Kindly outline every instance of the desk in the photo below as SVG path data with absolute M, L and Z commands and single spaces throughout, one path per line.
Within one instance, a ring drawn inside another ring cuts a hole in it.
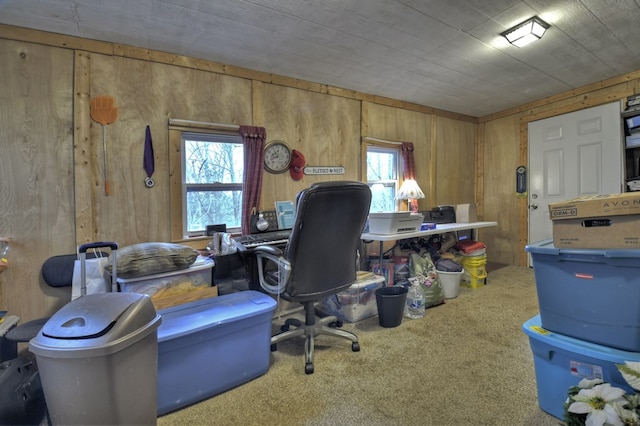
M 479 228 L 490 227 L 497 226 L 497 222 L 474 222 L 470 223 L 457 223 L 437 224 L 435 229 L 431 229 L 422 231 L 408 232 L 392 234 L 382 234 L 364 233 L 360 236 L 362 240 L 371 240 L 380 242 L 380 266 L 382 269 L 383 261 L 383 243 L 386 241 L 392 241 L 404 239 L 408 239 L 459 231 L 466 230 L 473 230 L 472 238 L 475 238 L 475 230 Z

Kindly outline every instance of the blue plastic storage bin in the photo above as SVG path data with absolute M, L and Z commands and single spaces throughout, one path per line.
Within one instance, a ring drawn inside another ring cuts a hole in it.
M 595 343 L 633 352 L 640 352 L 640 249 L 563 249 L 554 247 L 552 240 L 546 240 L 526 246 L 526 251 L 531 253 L 536 284 L 542 325 L 545 329 Z
M 158 329 L 158 415 L 162 415 L 208 398 L 240 385 L 264 374 L 269 368 L 272 318 L 277 304 L 273 298 L 256 291 L 244 291 L 184 304 L 159 311 L 162 316 L 162 324 Z
M 622 364 L 626 361 L 640 362 L 640 353 L 623 351 L 591 343 L 548 331 L 542 327 L 539 314 L 523 324 L 522 329 L 528 336 L 533 355 L 539 406 L 544 411 L 562 420 L 564 413 L 563 403 L 567 400 L 569 387 L 577 385 L 584 378 L 590 379 L 599 378 L 613 386 L 625 389 L 628 393 L 633 393 L 633 389 L 629 387 L 615 365 Z

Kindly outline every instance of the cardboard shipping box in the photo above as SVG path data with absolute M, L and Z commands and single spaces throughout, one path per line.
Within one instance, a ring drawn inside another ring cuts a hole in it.
M 560 248 L 640 249 L 640 192 L 628 192 L 630 193 L 585 196 L 556 203 L 549 204 L 549 212 L 553 225 L 553 234 L 554 246 Z

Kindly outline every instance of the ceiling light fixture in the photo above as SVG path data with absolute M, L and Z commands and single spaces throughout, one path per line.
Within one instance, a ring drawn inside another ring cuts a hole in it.
M 538 17 L 535 16 L 500 34 L 503 36 L 512 44 L 517 47 L 522 47 L 540 39 L 541 39 L 546 30 L 551 26 Z

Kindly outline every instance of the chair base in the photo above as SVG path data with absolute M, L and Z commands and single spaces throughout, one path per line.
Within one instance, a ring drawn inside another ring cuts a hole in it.
M 320 318 L 316 317 L 314 305 L 313 301 L 303 302 L 305 314 L 305 322 L 295 319 L 287 319 L 281 328 L 282 332 L 271 337 L 271 350 L 275 352 L 278 343 L 292 338 L 301 337 L 305 337 L 305 374 L 312 374 L 314 371 L 313 359 L 314 351 L 314 343 L 316 336 L 323 334 L 347 339 L 352 341 L 352 352 L 358 352 L 360 348 L 358 337 L 353 333 L 333 327 L 329 324 L 335 323 L 337 326 L 341 326 L 341 322 L 335 316 L 331 316 Z M 294 329 L 290 329 L 293 325 Z

